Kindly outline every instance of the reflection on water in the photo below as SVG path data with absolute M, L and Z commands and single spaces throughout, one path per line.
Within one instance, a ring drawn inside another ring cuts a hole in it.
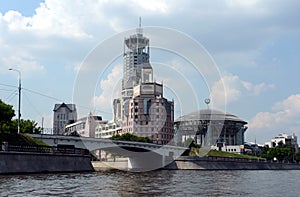
M 172 171 L 162 170 L 158 171 L 139 173 L 133 173 L 121 171 L 115 171 L 75 174 L 54 174 L 32 175 L 20 175 L 0 176 L 0 190 L 1 196 L 300 196 L 300 190 L 297 189 L 300 182 L 300 171 L 195 171 L 191 170 L 185 171 Z

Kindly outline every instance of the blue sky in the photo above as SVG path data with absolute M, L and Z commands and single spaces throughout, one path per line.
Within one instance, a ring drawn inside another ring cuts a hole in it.
M 22 102 L 22 117 L 33 119 L 40 123 L 44 116 L 45 126 L 51 127 L 53 105 L 58 102 L 73 103 L 73 89 L 82 63 L 92 50 L 112 36 L 124 31 L 136 28 L 138 24 L 138 17 L 142 16 L 142 26 L 155 26 L 169 28 L 185 33 L 203 46 L 212 57 L 221 73 L 221 77 L 208 87 L 205 83 L 205 79 L 195 78 L 186 68 L 188 63 L 175 56 L 152 49 L 151 60 L 177 69 L 186 74 L 185 79 L 192 83 L 199 97 L 200 108 L 205 108 L 204 99 L 211 95 L 215 108 L 225 109 L 220 103 L 220 95 L 226 93 L 227 97 L 226 110 L 230 113 L 234 114 L 247 121 L 249 128 L 246 133 L 246 140 L 253 141 L 256 137 L 258 142 L 262 143 L 282 132 L 290 134 L 295 133 L 300 137 L 300 76 L 299 58 L 300 44 L 300 14 L 298 10 L 300 2 L 296 0 L 283 1 L 279 0 L 255 0 L 181 1 L 129 1 L 72 1 L 64 0 L 38 1 L 34 0 L 22 1 L 1 0 L 0 8 L 0 99 L 14 106 L 17 111 L 17 96 L 15 92 L 18 78 L 17 73 L 8 70 L 9 66 L 16 68 L 22 72 L 22 84 L 24 88 Z M 92 111 L 110 120 L 110 98 L 114 98 L 112 89 L 117 89 L 122 72 L 122 57 L 108 68 L 104 75 L 98 78 L 97 84 L 93 87 L 95 94 L 94 103 L 82 103 L 77 107 L 80 117 Z M 163 80 L 166 87 L 172 90 L 175 84 L 174 80 L 164 71 L 159 72 L 159 65 L 154 64 L 154 72 L 159 80 Z M 191 105 L 187 107 L 186 112 L 192 111 L 195 107 Z M 179 95 L 185 95 L 183 90 L 188 88 L 181 87 Z M 169 91 L 168 97 L 174 97 Z

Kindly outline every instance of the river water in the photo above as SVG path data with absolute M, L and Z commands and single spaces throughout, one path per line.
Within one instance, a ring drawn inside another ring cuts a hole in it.
M 59 174 L 10 175 L 0 176 L 0 195 L 3 196 L 132 196 L 207 196 L 268 196 L 272 197 L 277 196 L 300 196 L 300 171 L 215 171 L 173 170 L 161 170 L 149 172 L 137 173 L 133 173 L 115 170 L 117 171 L 109 171 L 89 173 Z

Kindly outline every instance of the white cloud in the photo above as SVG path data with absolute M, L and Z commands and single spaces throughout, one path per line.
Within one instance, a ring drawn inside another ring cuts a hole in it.
M 290 96 L 284 100 L 274 104 L 273 108 L 273 112 L 259 112 L 250 120 L 249 125 L 249 131 L 247 131 L 247 136 L 253 137 L 254 136 L 260 136 L 261 139 L 265 141 L 270 139 L 280 133 L 289 133 L 287 134 L 295 133 L 300 135 L 300 94 L 296 94 Z
M 286 110 L 290 112 L 298 112 L 296 113 L 300 114 L 300 94 L 294 94 L 296 95 L 292 95 L 288 97 L 288 98 L 281 102 L 279 102 L 274 105 L 273 110 Z
M 219 80 L 215 82 L 211 89 L 211 97 L 213 105 L 214 105 L 218 108 L 222 108 L 226 107 L 226 105 L 234 102 L 244 98 L 246 96 L 258 96 L 262 93 L 266 91 L 274 89 L 276 87 L 272 84 L 268 84 L 264 83 L 255 84 L 245 81 L 241 80 L 237 75 L 227 74 L 226 74 Z
M 0 68 L 0 73 L 7 73 L 7 72 L 9 68 L 13 68 L 17 69 L 21 72 L 22 76 L 22 78 L 26 78 L 38 75 L 44 75 L 46 71 L 45 67 L 35 60 L 34 59 L 16 56 L 12 56 L 8 57 L 0 57 L 0 63 L 5 66 Z
M 275 88 L 274 84 L 269 84 L 263 83 L 265 82 L 256 85 L 249 82 L 243 81 L 241 81 L 242 84 L 245 89 L 255 95 L 260 95 L 261 93 L 271 89 L 274 89 Z
M 167 3 L 164 1 L 158 0 L 146 1 L 136 0 L 132 0 L 132 4 L 138 5 L 141 8 L 145 10 L 157 13 L 167 13 L 169 8 L 168 7 Z
M 102 115 L 112 114 L 112 103 L 114 98 L 118 98 L 120 93 L 121 88 L 120 85 L 120 80 L 122 76 L 122 66 L 120 65 L 116 65 L 108 75 L 106 79 L 101 80 L 100 84 L 101 90 L 101 94 L 98 96 L 94 96 L 93 101 L 93 103 L 96 109 L 102 112 L 107 113 Z

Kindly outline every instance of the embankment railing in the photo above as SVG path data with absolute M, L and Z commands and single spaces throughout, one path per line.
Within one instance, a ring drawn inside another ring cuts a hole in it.
M 65 154 L 84 155 L 89 155 L 89 151 L 86 149 L 77 148 L 67 147 L 63 147 L 47 146 L 27 145 L 14 145 L 6 143 L 3 143 L 1 147 L 0 145 L 0 151 L 9 152 L 22 152 L 39 153 L 58 154 Z

